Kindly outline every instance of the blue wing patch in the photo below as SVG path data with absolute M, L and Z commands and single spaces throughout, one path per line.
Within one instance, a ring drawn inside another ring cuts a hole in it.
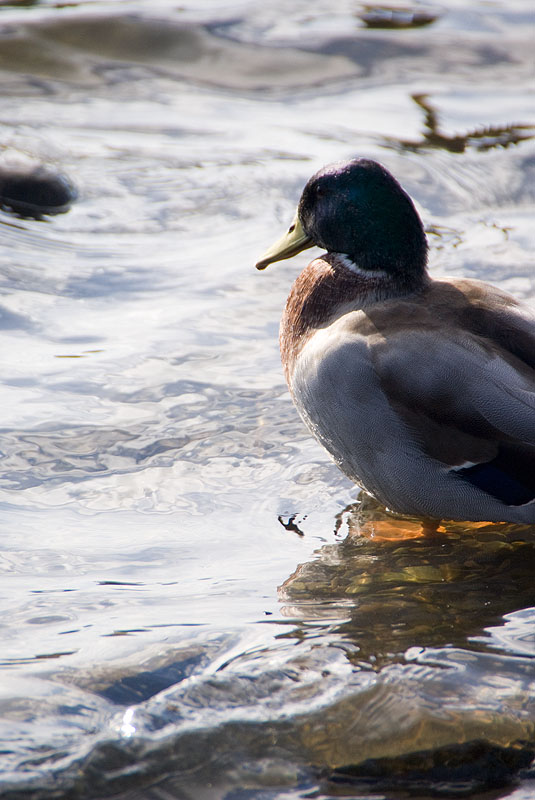
M 513 477 L 491 461 L 469 467 L 456 470 L 456 474 L 465 481 L 487 493 L 507 505 L 516 506 L 525 504 L 535 499 L 535 492 L 519 480 Z

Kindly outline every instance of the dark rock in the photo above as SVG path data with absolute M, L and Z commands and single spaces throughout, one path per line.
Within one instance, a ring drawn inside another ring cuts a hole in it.
M 0 165 L 0 206 L 22 217 L 38 219 L 45 215 L 53 215 L 67 212 L 77 196 L 76 190 L 70 181 L 62 174 L 42 165 L 28 169 Z

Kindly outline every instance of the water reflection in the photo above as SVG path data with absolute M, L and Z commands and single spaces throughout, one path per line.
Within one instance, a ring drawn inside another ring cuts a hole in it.
M 298 638 L 317 635 L 313 622 L 329 619 L 336 622 L 335 631 L 353 645 L 347 655 L 356 666 L 375 670 L 401 659 L 409 647 L 467 647 L 481 650 L 481 635 L 486 628 L 498 625 L 504 615 L 535 605 L 535 526 L 500 524 L 467 525 L 462 523 L 444 523 L 436 532 L 414 538 L 395 540 L 385 540 L 383 523 L 388 515 L 366 497 L 362 503 L 345 509 L 344 515 L 349 534 L 341 542 L 323 547 L 314 560 L 299 566 L 280 588 L 285 615 L 304 619 L 308 625 L 295 631 Z M 504 648 L 515 652 L 513 644 L 501 643 Z M 415 531 L 422 530 L 415 520 Z
M 439 149 L 454 153 L 462 153 L 469 148 L 474 148 L 480 151 L 490 150 L 499 147 L 504 148 L 535 137 L 535 129 L 533 125 L 523 124 L 509 124 L 498 126 L 484 126 L 480 128 L 470 130 L 463 134 L 453 135 L 448 135 L 441 131 L 438 112 L 426 94 L 413 94 L 412 98 L 416 105 L 424 111 L 424 130 L 421 140 L 391 140 L 394 146 L 402 150 L 417 152 L 427 148 Z
M 533 663 L 535 652 L 535 583 L 535 525 L 445 523 L 423 534 L 421 522 L 390 515 L 365 495 L 360 503 L 347 507 L 335 524 L 348 535 L 340 542 L 320 548 L 314 560 L 301 564 L 279 589 L 284 614 L 298 624 L 283 637 L 314 647 L 318 640 L 343 649 L 354 670 L 375 673 L 386 692 L 375 694 L 371 705 L 364 696 L 345 698 L 330 715 L 329 756 L 325 750 L 325 740 L 317 729 L 309 744 L 331 764 L 348 759 L 347 764 L 327 773 L 321 785 L 327 795 L 353 796 L 354 791 L 410 792 L 464 796 L 507 784 L 517 771 L 528 768 L 535 754 Z M 367 737 L 378 744 L 365 754 L 341 743 L 358 719 L 366 725 Z M 381 757 L 380 731 L 399 720 L 398 756 Z M 443 714 L 435 708 L 440 694 L 444 703 Z M 413 538 L 396 538 L 408 532 Z

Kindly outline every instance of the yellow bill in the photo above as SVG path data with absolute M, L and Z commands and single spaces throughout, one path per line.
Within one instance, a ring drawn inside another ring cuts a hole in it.
M 257 270 L 263 270 L 271 263 L 289 258 L 308 248 L 312 247 L 315 243 L 304 231 L 297 215 L 285 234 L 271 247 L 266 252 L 256 265 Z

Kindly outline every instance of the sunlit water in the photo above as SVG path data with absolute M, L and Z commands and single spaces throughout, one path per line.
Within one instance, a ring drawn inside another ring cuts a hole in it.
M 533 303 L 534 114 L 531 100 L 533 25 L 525 2 L 452 1 L 394 13 L 352 2 L 161 2 L 2 3 L 0 9 L 0 158 L 30 158 L 60 170 L 76 184 L 80 196 L 69 213 L 37 222 L 0 211 L 0 320 L 2 351 L 0 459 L 1 571 L 0 791 L 2 798 L 178 798 L 187 800 L 355 797 L 393 798 L 450 792 L 527 800 L 535 790 L 535 531 L 517 526 L 448 526 L 432 540 L 380 541 L 374 533 L 383 511 L 368 502 L 358 505 L 358 493 L 307 435 L 291 404 L 282 379 L 277 346 L 278 319 L 291 282 L 310 254 L 256 274 L 252 264 L 290 220 L 303 183 L 323 163 L 362 154 L 385 162 L 416 200 L 430 235 L 432 272 L 488 279 Z

